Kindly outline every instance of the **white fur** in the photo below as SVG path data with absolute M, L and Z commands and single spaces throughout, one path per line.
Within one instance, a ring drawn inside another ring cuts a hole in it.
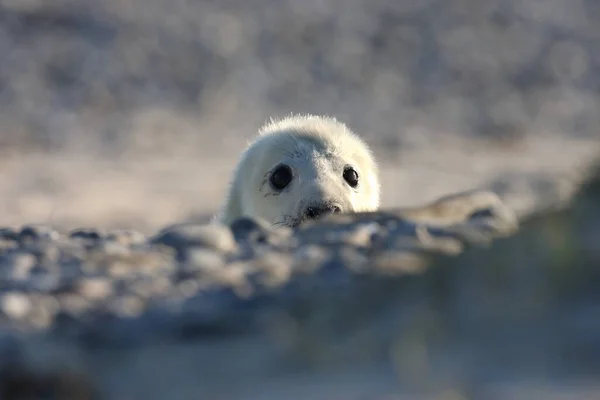
M 380 188 L 377 165 L 367 145 L 345 125 L 334 118 L 310 115 L 293 115 L 280 120 L 272 120 L 260 129 L 258 136 L 243 153 L 235 169 L 225 203 L 218 217 L 219 222 L 228 224 L 241 217 L 261 219 L 273 225 L 294 226 L 304 219 L 306 208 L 319 203 L 335 204 L 343 212 L 375 211 L 378 207 Z M 293 181 L 279 193 L 270 186 L 269 179 L 271 171 L 281 163 L 289 165 L 293 173 Z M 352 166 L 359 174 L 358 188 L 353 188 L 343 179 L 343 172 L 346 166 Z

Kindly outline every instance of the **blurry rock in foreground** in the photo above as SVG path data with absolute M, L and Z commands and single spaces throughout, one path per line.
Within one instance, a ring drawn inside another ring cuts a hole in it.
M 600 175 L 596 175 L 581 191 L 569 209 L 530 218 L 522 223 L 519 233 L 507 238 L 497 238 L 490 247 L 468 246 L 474 237 L 427 226 L 424 231 L 433 238 L 448 240 L 450 252 L 412 250 L 420 227 L 398 221 L 395 235 L 385 235 L 390 222 L 385 215 L 342 225 L 313 224 L 297 232 L 273 232 L 252 221 L 239 221 L 232 236 L 220 230 L 211 238 L 205 230 L 187 228 L 176 235 L 161 232 L 150 244 L 105 242 L 93 252 L 102 265 L 113 271 L 115 258 L 122 269 L 92 282 L 86 276 L 79 315 L 62 315 L 46 333 L 16 334 L 14 323 L 4 320 L 5 336 L 0 342 L 0 397 L 12 400 L 52 394 L 58 399 L 188 399 L 201 398 L 237 399 L 481 399 L 571 399 L 600 397 L 600 246 Z M 17 316 L 25 315 L 45 289 L 38 281 L 37 286 L 11 284 L 12 298 L 4 302 Z M 389 265 L 414 265 L 397 261 L 399 257 L 428 261 L 391 275 L 372 273 L 374 252 L 388 252 Z M 131 285 L 151 281 L 155 285 L 163 278 L 163 288 L 146 289 L 166 294 L 133 295 Z M 89 251 L 105 239 L 96 235 L 77 235 Z M 47 293 L 51 299 L 76 292 L 61 282 L 61 289 Z M 9 269 L 8 257 L 15 257 L 8 244 L 2 249 L 2 270 Z M 103 298 L 118 310 L 131 312 L 115 316 L 101 307 Z M 102 274 L 90 257 L 85 271 Z M 28 260 L 22 260 L 14 273 L 26 274 Z M 2 236 L 7 243 L 25 235 L 21 232 Z M 170 284 L 176 286 L 184 298 L 177 304 Z M 74 268 L 75 259 L 62 265 L 64 271 Z M 452 246 L 456 237 L 464 250 Z M 144 279 L 132 279 L 133 271 Z

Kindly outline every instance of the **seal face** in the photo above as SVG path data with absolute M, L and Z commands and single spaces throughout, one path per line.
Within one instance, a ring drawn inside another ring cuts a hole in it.
M 378 208 L 380 187 L 377 166 L 368 146 L 344 124 L 333 118 L 313 115 L 293 115 L 279 120 L 272 120 L 260 129 L 258 138 L 246 149 L 236 167 L 225 204 L 219 216 L 221 222 L 228 224 L 241 217 L 261 219 L 273 225 L 293 227 L 308 219 L 314 219 L 332 213 L 374 211 Z

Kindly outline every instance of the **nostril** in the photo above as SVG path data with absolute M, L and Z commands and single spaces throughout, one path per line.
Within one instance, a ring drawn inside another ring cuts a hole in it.
M 320 210 L 316 208 L 312 207 L 308 207 L 306 211 L 306 215 L 307 217 L 312 219 L 317 218 L 320 214 Z
M 337 206 L 332 206 L 326 205 L 328 206 L 316 207 L 308 207 L 305 212 L 305 216 L 310 219 L 316 219 L 322 216 L 329 214 L 334 214 L 341 213 L 341 209 Z

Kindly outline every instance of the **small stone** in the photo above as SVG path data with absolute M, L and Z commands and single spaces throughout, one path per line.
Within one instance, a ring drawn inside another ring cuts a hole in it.
M 131 249 L 122 243 L 115 241 L 107 240 L 103 240 L 99 247 L 99 251 L 108 256 L 122 256 L 131 254 Z
M 256 259 L 253 264 L 261 273 L 259 279 L 262 284 L 269 287 L 278 287 L 288 282 L 292 274 L 292 257 L 286 254 L 274 252 L 270 252 L 263 254 Z
M 235 239 L 239 243 L 248 242 L 246 243 L 268 244 L 272 247 L 285 248 L 289 248 L 294 246 L 296 242 L 291 228 L 283 226 L 274 228 L 263 221 L 256 220 L 245 217 L 235 220 L 230 227 Z
M 422 273 L 426 268 L 429 261 L 429 257 L 423 253 L 413 252 L 406 250 L 397 251 L 391 250 L 386 250 L 377 255 L 377 256 L 371 266 L 379 273 L 391 275 L 404 274 L 411 274 Z
M 11 240 L 0 238 L 0 252 L 4 252 L 15 248 L 18 247 L 18 242 Z
M 332 254 L 328 249 L 321 246 L 310 244 L 312 245 L 301 246 L 293 255 L 293 269 L 296 271 L 306 273 L 311 273 L 318 269 L 332 258 Z
M 243 217 L 232 222 L 230 228 L 236 241 L 239 242 L 246 241 L 254 243 L 265 243 L 268 237 L 270 228 L 263 222 L 247 217 Z
M 282 246 L 285 248 L 296 247 L 299 241 L 295 238 L 293 229 L 286 227 L 276 227 L 271 233 L 268 238 L 268 243 L 273 246 Z
M 35 290 L 39 292 L 46 293 L 58 290 L 62 285 L 63 282 L 60 275 L 57 273 L 46 273 L 33 276 L 29 282 L 30 287 Z
M 346 246 L 339 250 L 339 256 L 343 263 L 345 267 L 355 272 L 366 272 L 368 265 L 368 257 L 364 253 L 360 251 L 355 248 Z
M 456 238 L 439 236 L 433 235 L 427 227 L 423 225 L 417 225 L 415 229 L 415 235 L 419 245 L 414 247 L 419 247 L 423 249 L 430 250 L 441 254 L 454 255 L 460 254 L 463 250 L 464 246 L 462 242 Z
M 82 296 L 78 294 L 70 293 L 69 293 L 58 296 L 58 301 L 61 309 L 73 315 L 80 315 L 89 309 L 90 305 L 89 301 Z
M 19 235 L 17 231 L 15 229 L 8 227 L 2 227 L 4 228 L 0 228 L 0 239 L 10 241 L 14 241 L 18 240 Z
M 117 230 L 107 233 L 106 240 L 110 241 L 114 241 L 119 243 L 125 246 L 130 246 L 142 244 L 146 242 L 146 237 L 142 233 L 132 230 Z
M 136 296 L 130 295 L 125 295 L 127 296 L 122 296 L 115 299 L 111 302 L 110 307 L 113 313 L 121 317 L 135 317 L 140 315 L 144 310 L 144 303 L 141 299 Z
M 202 277 L 208 282 L 208 281 L 227 287 L 243 287 L 248 285 L 248 275 L 252 268 L 251 264 L 238 262 L 236 263 L 232 263 L 224 268 L 222 268 L 211 270 L 206 270 L 206 275 Z
M 131 274 L 132 268 L 130 264 L 124 261 L 116 260 L 112 260 L 107 266 L 108 271 L 110 276 L 114 278 L 125 278 Z
M 205 225 L 191 224 L 184 224 L 172 226 L 161 231 L 157 236 L 152 239 L 152 244 L 159 244 L 175 248 L 178 253 L 178 257 L 184 257 L 183 251 L 186 247 L 193 246 L 199 246 L 225 253 L 230 253 L 235 251 L 237 247 L 234 237 L 230 229 L 223 225 L 214 223 Z
M 11 273 L 9 279 L 13 279 L 17 281 L 23 281 L 29 279 L 32 270 L 36 264 L 36 258 L 33 254 L 21 252 L 19 252 L 12 255 L 8 260 L 11 265 Z
M 199 282 L 195 280 L 191 279 L 187 279 L 182 281 L 177 284 L 177 288 L 178 290 L 184 298 L 189 298 L 193 296 L 198 293 L 200 286 Z
M 129 285 L 126 289 L 130 292 L 142 298 L 150 298 L 156 296 L 164 296 L 168 292 L 171 287 L 171 284 L 168 278 L 164 277 L 154 277 L 150 279 L 141 279 Z
M 34 326 L 39 329 L 44 329 L 49 327 L 52 323 L 59 309 L 59 305 L 57 301 L 51 297 L 45 297 L 37 296 L 32 300 L 33 306 L 31 312 L 28 316 L 28 321 Z
M 18 239 L 20 243 L 24 243 L 39 240 L 49 240 L 54 241 L 59 239 L 60 235 L 56 230 L 49 226 L 41 224 L 31 224 L 23 227 L 19 233 Z
M 213 250 L 208 249 L 204 248 L 192 248 L 187 251 L 186 264 L 186 269 L 194 269 L 217 268 L 221 268 L 225 266 L 225 262 L 221 254 Z
M 1 297 L 0 304 L 2 310 L 4 314 L 11 318 L 16 319 L 24 319 L 31 310 L 32 305 L 30 300 L 26 294 L 15 292 L 10 292 L 5 294 Z
M 102 234 L 96 229 L 91 229 L 82 228 L 71 231 L 68 236 L 73 239 L 80 239 L 92 241 L 97 241 L 103 238 Z
M 36 244 L 29 250 L 36 255 L 38 264 L 57 264 L 59 261 L 61 253 L 60 250 L 56 244 L 49 242 L 41 242 Z
M 378 233 L 380 229 L 380 225 L 374 222 L 373 223 L 363 224 L 358 225 L 355 229 L 343 235 L 343 243 L 359 247 L 368 247 L 371 243 L 373 237 Z
M 101 300 L 106 298 L 110 296 L 113 292 L 113 288 L 112 281 L 106 278 L 87 278 L 80 280 L 77 284 L 78 292 L 85 297 L 91 300 Z

